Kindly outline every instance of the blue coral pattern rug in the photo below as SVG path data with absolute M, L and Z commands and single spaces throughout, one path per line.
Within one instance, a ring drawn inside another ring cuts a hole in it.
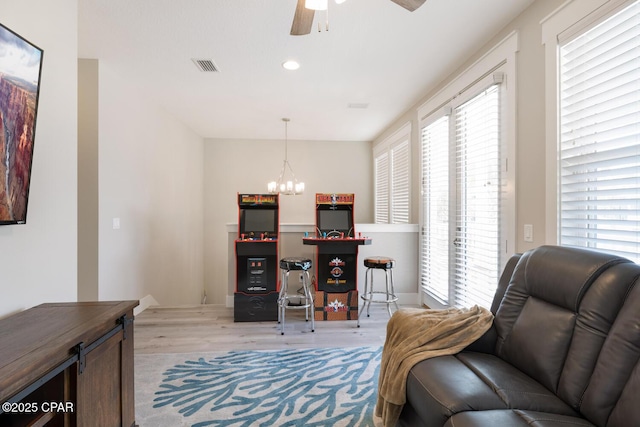
M 381 425 L 380 419 L 374 417 L 381 352 L 381 347 L 361 347 L 266 351 L 237 351 L 215 354 L 166 354 L 136 355 L 136 421 L 141 427 L 184 426 L 202 427 L 315 426 L 376 427 Z

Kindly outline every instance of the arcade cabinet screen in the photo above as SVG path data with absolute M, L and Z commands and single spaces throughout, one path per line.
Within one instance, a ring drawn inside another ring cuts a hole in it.
M 261 233 L 265 232 L 272 233 L 276 232 L 275 226 L 276 228 L 275 218 L 276 210 L 270 209 L 243 209 L 242 226 L 242 230 L 246 233 L 254 232 L 255 233 Z
M 319 210 L 318 229 L 324 232 L 333 231 L 338 231 L 347 232 L 352 228 L 351 219 L 351 210 Z

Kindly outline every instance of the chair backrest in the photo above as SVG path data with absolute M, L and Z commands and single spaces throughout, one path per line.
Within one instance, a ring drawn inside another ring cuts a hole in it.
M 508 286 L 496 311 L 494 325 L 498 336 L 495 351 L 497 355 L 531 376 L 598 425 L 604 427 L 609 414 L 614 414 L 616 409 L 623 413 L 628 413 L 615 398 L 606 398 L 602 395 L 617 390 L 613 395 L 622 396 L 639 389 L 625 390 L 622 379 L 617 380 L 606 373 L 611 369 L 619 369 L 613 363 L 623 363 L 626 371 L 633 370 L 640 351 L 637 296 L 635 303 L 629 297 L 640 292 L 635 285 L 640 275 L 640 266 L 618 256 L 580 249 L 555 246 L 543 246 L 522 255 L 515 267 Z M 618 352 L 618 347 L 630 346 L 635 348 L 622 355 Z M 626 373 L 628 379 L 632 372 L 639 376 L 637 369 Z M 593 409 L 587 410 L 585 404 L 590 401 Z M 629 304 L 635 304 L 635 310 L 628 308 Z M 604 391 L 598 384 L 607 384 Z

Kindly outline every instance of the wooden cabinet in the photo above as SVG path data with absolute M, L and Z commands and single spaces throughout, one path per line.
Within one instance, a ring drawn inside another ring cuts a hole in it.
M 0 320 L 0 406 L 0 425 L 4 426 L 101 427 L 122 426 L 129 427 L 135 425 L 133 353 L 133 308 L 138 305 L 138 301 L 116 301 L 110 302 L 56 303 L 43 304 L 4 319 Z

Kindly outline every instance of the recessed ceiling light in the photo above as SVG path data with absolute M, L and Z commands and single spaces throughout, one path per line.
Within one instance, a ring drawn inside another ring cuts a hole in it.
M 288 60 L 282 63 L 282 67 L 286 69 L 291 71 L 296 70 L 300 68 L 300 64 L 297 61 L 293 60 Z

